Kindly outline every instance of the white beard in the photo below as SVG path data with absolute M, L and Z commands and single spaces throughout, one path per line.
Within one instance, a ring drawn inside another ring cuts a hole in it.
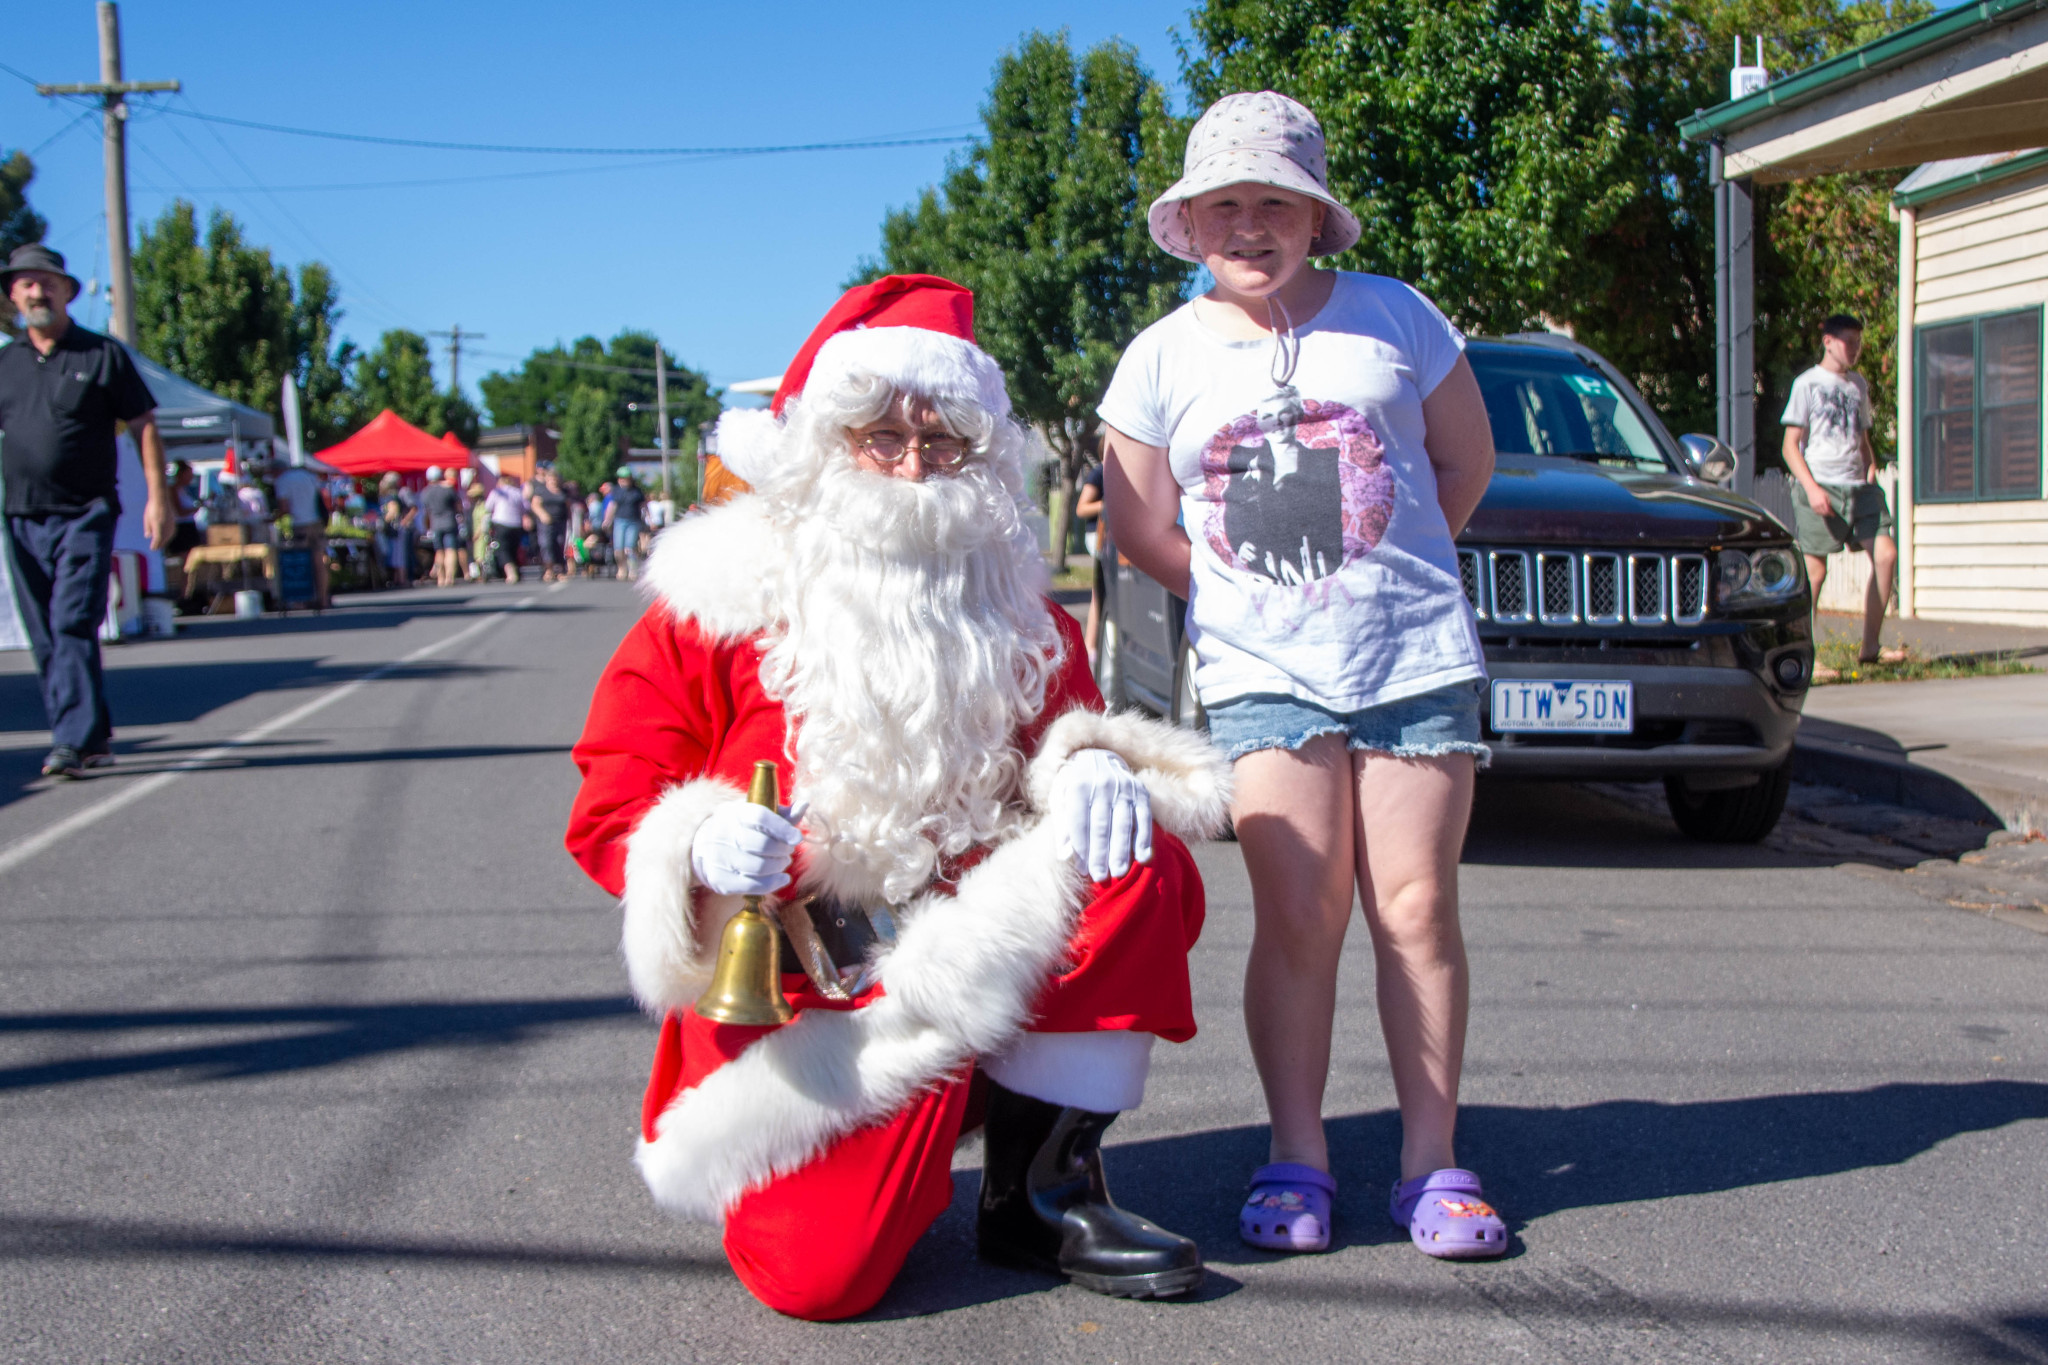
M 777 498 L 773 516 L 787 527 L 791 553 L 780 569 L 778 604 L 785 621 L 764 640 L 762 683 L 784 706 L 795 735 L 794 800 L 810 802 L 807 886 L 851 899 L 901 902 L 923 887 L 946 859 L 1011 833 L 1021 820 L 1023 759 L 1015 744 L 1016 730 L 1039 714 L 1061 645 L 1045 602 L 1046 570 L 1013 496 L 993 470 L 973 461 L 958 474 L 914 483 L 861 471 L 841 455 L 823 460 L 814 480 Z

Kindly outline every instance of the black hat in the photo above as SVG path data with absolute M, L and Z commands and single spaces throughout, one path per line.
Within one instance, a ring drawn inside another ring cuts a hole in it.
M 19 272 L 33 270 L 62 275 L 72 286 L 74 299 L 84 292 L 81 282 L 66 270 L 64 256 L 38 242 L 17 247 L 10 256 L 6 270 L 0 273 L 0 291 L 10 291 L 14 275 Z

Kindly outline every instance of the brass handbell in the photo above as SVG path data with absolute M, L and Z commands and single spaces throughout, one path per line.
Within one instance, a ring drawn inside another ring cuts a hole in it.
M 780 988 L 779 940 L 776 923 L 762 912 L 760 896 L 748 896 L 741 911 L 725 924 L 713 980 L 694 1006 L 696 1014 L 719 1023 L 747 1025 L 768 1025 L 788 1022 L 795 1016 Z M 778 777 L 774 762 L 757 760 L 749 788 L 748 801 L 774 810 L 779 806 Z

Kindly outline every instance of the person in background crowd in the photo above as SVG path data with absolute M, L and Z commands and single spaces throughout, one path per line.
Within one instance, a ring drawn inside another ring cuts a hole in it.
M 415 543 L 415 509 L 401 498 L 402 489 L 395 476 L 388 476 L 380 485 L 380 502 L 375 537 L 378 554 L 395 587 L 410 587 Z
M 327 511 L 320 478 L 304 466 L 292 466 L 278 474 L 273 482 L 273 489 L 282 511 L 291 518 L 293 537 L 302 541 L 311 553 L 317 599 L 324 604 L 328 597 L 328 576 L 326 527 Z
M 515 583 L 520 580 L 520 554 L 528 512 L 525 497 L 516 479 L 499 478 L 485 497 L 485 508 L 489 523 L 488 531 L 490 563 L 499 567 L 506 581 Z
M 1871 570 L 1865 595 L 1860 661 L 1864 665 L 1903 660 L 1904 650 L 1880 650 L 1881 626 L 1888 607 L 1898 558 L 1892 509 L 1876 479 L 1877 460 L 1870 436 L 1874 415 L 1867 379 L 1855 369 L 1863 341 L 1862 321 L 1850 314 L 1835 314 L 1822 323 L 1823 359 L 1795 379 L 1783 415 L 1783 458 L 1800 491 L 1792 500 L 1798 542 L 1806 564 L 1817 609 L 1830 555 L 1846 547 L 1869 554 Z M 1834 670 L 1815 667 L 1816 681 L 1832 681 Z
M 531 504 L 535 528 L 536 553 L 541 565 L 543 583 L 565 578 L 564 559 L 564 534 L 568 528 L 570 501 L 564 491 L 559 474 L 550 467 L 543 472 Z
M 189 462 L 180 460 L 171 467 L 170 493 L 173 500 L 176 523 L 171 539 L 164 548 L 165 555 L 179 556 L 204 543 L 204 536 L 197 519 L 200 505 L 195 489 L 196 474 Z
M 1372 938 L 1379 1017 L 1401 1115 L 1399 1170 L 1386 1207 L 1420 1252 L 1437 1258 L 1497 1258 L 1508 1250 L 1506 1228 L 1471 1171 L 1456 1166 L 1454 1140 L 1469 1001 L 1469 971 L 1458 915 L 1458 870 L 1482 743 L 1483 651 L 1460 584 L 1454 537 L 1483 497 L 1495 462 L 1489 418 L 1458 331 L 1422 293 L 1398 279 L 1311 266 L 1359 241 L 1363 225 L 1327 188 L 1323 131 L 1311 112 L 1293 99 L 1270 91 L 1226 95 L 1190 131 L 1182 179 L 1151 204 L 1147 227 L 1162 251 L 1207 268 L 1215 286 L 1142 332 L 1125 353 L 1100 405 L 1108 452 L 1106 488 L 1116 551 L 1185 600 L 1211 738 L 1235 763 L 1234 821 L 1253 891 L 1254 921 L 1243 999 L 1247 1031 L 1271 1118 L 1270 1150 L 1238 1212 L 1241 1239 L 1266 1250 L 1327 1249 L 1337 1173 L 1323 1123 L 1340 955 L 1356 899 Z
M 174 537 L 176 514 L 166 483 L 164 449 L 154 419 L 155 400 L 124 345 L 72 323 L 66 310 L 81 290 L 60 254 L 36 243 L 15 249 L 0 281 L 27 335 L 0 350 L 0 483 L 4 483 L 9 550 L 21 617 L 32 649 L 53 744 L 41 773 L 65 780 L 112 762 L 112 721 L 103 683 L 98 631 L 107 611 L 109 577 L 119 508 L 117 423 L 126 423 L 138 449 L 147 490 L 143 524 L 151 547 L 163 550 Z
M 461 545 L 463 559 L 462 570 L 465 577 L 479 580 L 485 577 L 491 557 L 491 525 L 486 499 L 489 488 L 495 486 L 495 478 L 483 479 L 474 475 L 464 493 L 468 533 Z
M 434 582 L 439 587 L 446 588 L 455 585 L 459 571 L 459 554 L 462 541 L 462 498 L 457 484 L 459 472 L 453 468 L 430 467 L 427 471 L 428 483 L 420 497 L 420 510 L 425 522 L 424 530 L 434 550 Z
M 1091 660 L 1095 658 L 1100 648 L 1101 614 L 1104 592 L 1104 572 L 1099 556 L 1099 532 L 1103 501 L 1104 474 L 1102 465 L 1098 460 L 1083 474 L 1078 484 L 1074 515 L 1083 527 L 1084 545 L 1091 561 L 1091 599 L 1084 634 Z
M 273 479 L 273 490 L 281 510 L 292 519 L 294 532 L 323 525 L 326 519 L 319 479 L 312 471 L 301 466 L 287 468 Z
M 646 495 L 627 468 L 618 470 L 618 481 L 612 492 L 605 522 L 611 540 L 617 576 L 628 581 L 637 579 L 641 544 L 646 532 Z
M 235 488 L 236 514 L 241 523 L 248 527 L 267 526 L 271 517 L 271 506 L 256 470 L 252 467 Z

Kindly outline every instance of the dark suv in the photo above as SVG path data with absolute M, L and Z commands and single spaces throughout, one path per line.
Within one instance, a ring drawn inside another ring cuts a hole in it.
M 1792 742 L 1812 670 L 1811 599 L 1803 565 L 1788 529 L 1757 504 L 1726 490 L 1733 455 L 1710 437 L 1674 439 L 1640 395 L 1603 357 L 1561 336 L 1531 335 L 1470 341 L 1467 351 L 1491 418 L 1498 461 L 1489 489 L 1459 540 L 1459 565 L 1492 678 L 1484 717 L 1495 776 L 1664 781 L 1672 816 L 1690 837 L 1720 842 L 1761 840 L 1779 819 L 1789 784 Z M 1203 725 L 1181 601 L 1118 556 L 1104 537 L 1106 595 L 1098 670 L 1105 695 L 1191 726 Z

